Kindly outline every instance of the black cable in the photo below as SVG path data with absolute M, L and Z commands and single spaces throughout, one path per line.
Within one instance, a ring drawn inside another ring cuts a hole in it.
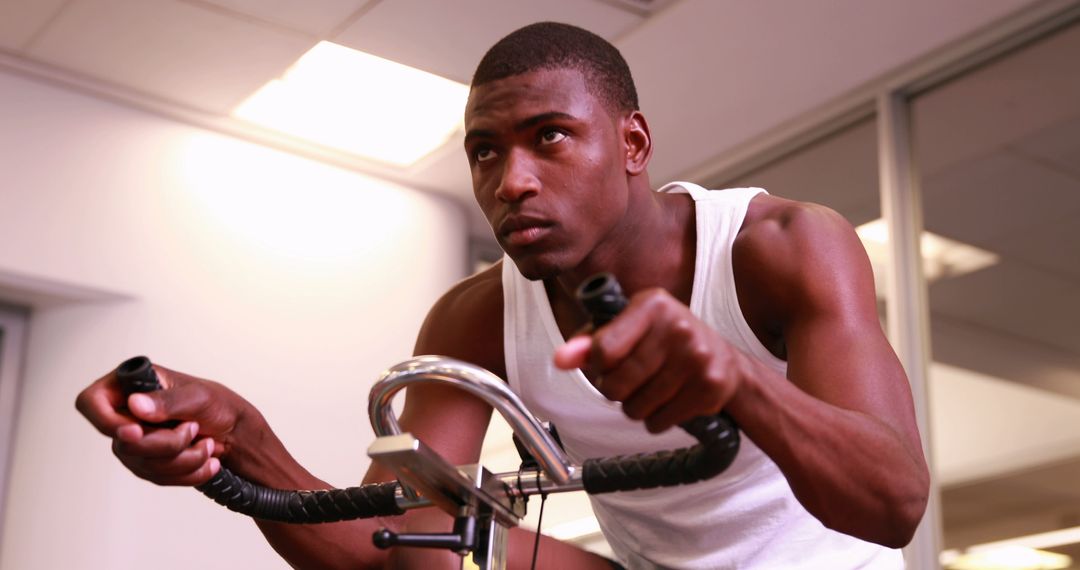
M 548 493 L 543 492 L 541 488 L 540 498 L 541 496 L 541 504 L 534 541 L 534 548 L 531 565 L 531 570 L 535 570 L 536 566 L 541 527 L 542 527 L 542 519 L 544 511 L 544 507 Z M 539 486 L 539 472 L 537 472 L 537 476 L 538 488 Z

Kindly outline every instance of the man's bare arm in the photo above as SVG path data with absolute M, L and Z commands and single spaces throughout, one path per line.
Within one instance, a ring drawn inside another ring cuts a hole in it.
M 759 288 L 772 303 L 787 353 L 788 379 L 771 374 L 755 361 L 728 407 L 748 435 L 779 465 L 800 502 L 828 527 L 895 548 L 908 543 L 926 506 L 929 476 L 917 431 L 910 388 L 905 374 L 879 325 L 872 274 L 866 255 L 850 225 L 833 211 L 817 206 L 799 205 L 783 208 L 781 215 L 762 221 L 740 238 L 736 253 L 736 277 L 743 279 L 742 288 Z

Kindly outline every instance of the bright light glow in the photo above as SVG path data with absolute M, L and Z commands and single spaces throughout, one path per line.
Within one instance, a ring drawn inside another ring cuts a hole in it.
M 942 552 L 940 562 L 948 570 L 1055 570 L 1069 568 L 1073 562 L 1070 556 L 1017 545 L 986 547 L 977 549 L 972 548 L 963 553 L 953 550 Z
M 234 117 L 347 152 L 400 166 L 408 166 L 442 145 L 462 126 L 462 116 L 468 92 L 467 86 L 438 76 L 323 40 L 303 56 L 283 76 L 268 83 L 234 110 Z
M 251 144 L 239 144 L 227 137 L 195 136 L 186 143 L 178 161 L 184 191 L 172 205 L 177 216 L 183 211 L 199 220 L 200 233 L 190 239 L 205 239 L 216 251 L 244 251 L 244 256 L 262 256 L 298 268 L 347 266 L 355 262 L 373 263 L 372 256 L 390 255 L 383 242 L 398 240 L 421 204 L 408 191 L 378 180 Z
M 600 533 L 601 531 L 598 521 L 593 517 L 586 517 L 579 519 L 570 521 L 553 526 L 549 529 L 544 531 L 545 534 L 557 539 L 568 541 L 581 538 Z
M 985 549 L 1016 545 L 1035 549 L 1044 548 L 1050 548 L 1065 545 L 1080 543 L 1080 526 L 1029 535 L 973 546 L 968 550 Z
M 957 276 L 976 271 L 992 265 L 999 261 L 999 256 L 991 252 L 929 232 L 924 231 L 921 237 L 921 248 L 924 274 L 928 281 Z M 883 219 L 878 219 L 857 227 L 856 231 L 873 265 L 876 281 L 882 279 L 888 266 L 889 254 L 889 239 L 887 226 Z M 879 291 L 883 290 L 879 282 Z

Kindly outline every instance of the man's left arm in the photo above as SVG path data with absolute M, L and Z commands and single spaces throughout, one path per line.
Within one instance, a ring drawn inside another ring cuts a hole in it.
M 596 388 L 611 400 L 620 401 L 626 416 L 643 421 L 654 434 L 695 417 L 727 410 L 739 424 L 742 431 L 778 465 L 801 504 L 829 528 L 886 546 L 899 547 L 909 542 L 926 507 L 929 477 L 922 451 L 908 381 L 878 322 L 871 269 L 865 253 L 849 223 L 827 208 L 789 203 L 775 216 L 766 216 L 741 232 L 735 243 L 734 262 L 741 304 L 754 319 L 780 335 L 786 345 L 787 378 L 732 346 L 663 289 L 640 290 L 616 319 L 587 336 L 575 337 L 557 351 L 554 359 L 561 368 L 585 367 L 602 380 Z
M 829 528 L 892 547 L 908 544 L 926 507 L 929 478 L 916 423 L 910 387 L 901 365 L 883 333 L 878 318 L 872 271 L 866 255 L 851 225 L 830 209 L 798 204 L 777 220 L 767 220 L 744 236 L 736 254 L 736 274 L 748 277 L 746 286 L 764 289 L 786 348 L 787 379 L 771 373 L 755 360 L 726 407 L 749 437 L 778 464 L 799 501 Z

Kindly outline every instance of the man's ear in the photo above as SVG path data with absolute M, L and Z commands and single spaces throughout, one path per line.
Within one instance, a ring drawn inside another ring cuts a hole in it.
M 634 111 L 624 117 L 623 126 L 623 133 L 626 151 L 626 171 L 628 175 L 635 176 L 645 173 L 652 154 L 652 143 L 650 131 L 644 115 L 639 111 Z

